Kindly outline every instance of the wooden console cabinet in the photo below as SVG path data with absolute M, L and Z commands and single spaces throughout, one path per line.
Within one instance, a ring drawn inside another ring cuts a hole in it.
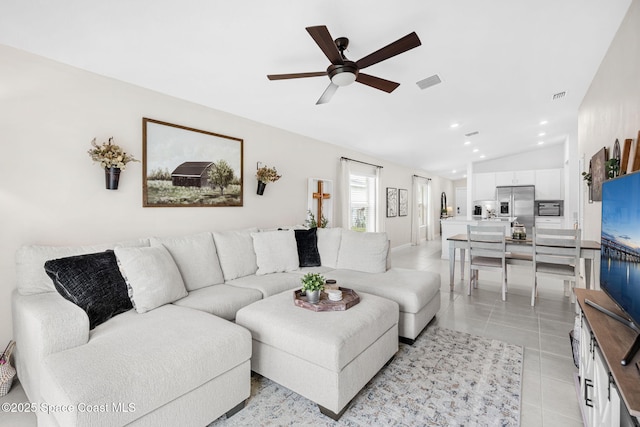
M 639 426 L 638 419 L 640 415 L 640 371 L 637 365 L 640 361 L 640 352 L 627 367 L 619 363 L 635 339 L 636 333 L 619 322 L 585 303 L 586 298 L 615 313 L 623 315 L 613 301 L 603 291 L 575 289 L 581 312 L 580 353 L 580 363 L 579 374 L 580 384 L 578 400 L 581 406 L 585 426 Z

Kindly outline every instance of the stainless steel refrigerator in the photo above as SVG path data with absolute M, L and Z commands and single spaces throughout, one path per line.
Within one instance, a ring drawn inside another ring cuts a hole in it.
M 530 236 L 535 222 L 534 210 L 535 186 L 500 186 L 496 188 L 498 207 L 498 215 L 503 218 L 508 217 L 516 217 L 517 222 L 524 225 L 528 236 Z

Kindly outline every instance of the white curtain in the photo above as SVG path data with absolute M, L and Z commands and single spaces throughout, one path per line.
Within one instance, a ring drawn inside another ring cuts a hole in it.
M 413 193 L 411 208 L 411 245 L 419 245 L 420 241 L 420 223 L 419 219 L 420 191 L 420 187 L 422 184 L 423 179 L 413 174 L 412 181 L 412 195 Z
M 427 204 L 426 208 L 427 216 L 427 229 L 426 240 L 434 240 L 435 222 L 434 215 L 432 205 L 433 201 L 432 188 L 432 183 L 430 179 L 427 183 L 427 198 L 426 196 Z
M 386 205 L 386 194 L 383 193 L 384 191 L 381 184 L 382 180 L 382 167 L 375 167 L 376 187 L 376 204 L 377 208 L 376 219 L 376 232 L 385 232 Z
M 426 215 L 426 239 L 429 240 L 433 239 L 433 217 L 431 213 L 431 179 L 413 175 L 412 180 L 412 191 L 413 197 L 411 209 L 411 241 L 412 245 L 419 245 L 421 239 L 420 228 L 421 230 L 420 217 L 421 213 Z
M 340 164 L 340 213 L 341 211 L 340 218 L 341 222 L 340 226 L 345 229 L 349 229 L 350 217 L 350 207 L 351 203 L 350 199 L 351 195 L 350 186 L 350 178 L 351 172 L 349 160 L 342 158 Z

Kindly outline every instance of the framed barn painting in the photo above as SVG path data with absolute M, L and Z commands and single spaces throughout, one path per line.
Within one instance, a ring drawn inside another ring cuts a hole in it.
M 243 205 L 243 140 L 237 138 L 159 121 L 143 117 L 143 207 L 223 207 Z
M 396 217 L 398 208 L 398 188 L 392 188 L 386 187 L 386 217 Z

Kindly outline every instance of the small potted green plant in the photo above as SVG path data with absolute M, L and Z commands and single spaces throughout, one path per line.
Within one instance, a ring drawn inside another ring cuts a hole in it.
M 322 213 L 322 217 L 319 224 L 317 221 L 314 214 L 309 210 L 307 211 L 308 217 L 305 221 L 305 225 L 309 228 L 326 228 L 329 222 L 327 218 Z
M 320 298 L 320 292 L 324 289 L 324 285 L 325 281 L 324 277 L 318 273 L 308 273 L 303 276 L 301 280 L 302 284 L 302 291 L 304 291 L 307 297 L 307 301 L 310 303 L 318 303 Z

